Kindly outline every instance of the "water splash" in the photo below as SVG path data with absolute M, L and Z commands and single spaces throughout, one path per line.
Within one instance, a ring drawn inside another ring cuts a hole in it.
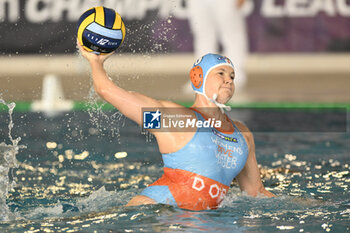
M 40 206 L 36 208 L 28 210 L 21 214 L 25 215 L 25 219 L 33 220 L 46 218 L 47 219 L 51 219 L 51 221 L 55 221 L 55 219 L 64 217 L 65 218 L 79 218 L 83 221 L 88 219 L 87 214 L 92 214 L 103 215 L 105 211 L 109 212 L 113 212 L 119 208 L 123 208 L 123 207 L 134 193 L 135 192 L 122 190 L 123 191 L 107 191 L 103 185 L 102 187 L 97 190 L 93 191 L 89 196 L 81 198 L 74 200 L 65 201 L 61 202 L 59 201 L 55 204 L 48 206 Z
M 150 132 L 149 131 L 142 128 L 141 129 L 141 134 L 145 136 L 146 143 L 147 142 L 152 142 L 152 139 L 154 139 L 154 135 Z
M 101 136 L 105 136 L 110 133 L 111 137 L 116 137 L 118 143 L 120 144 L 120 126 L 125 126 L 125 118 L 123 114 L 119 112 L 116 112 L 111 115 L 104 112 L 103 109 L 107 103 L 101 99 L 94 89 L 93 85 L 93 81 L 91 71 L 90 73 L 90 88 L 88 94 L 85 98 L 86 102 L 85 105 L 87 108 L 87 112 L 90 116 L 89 120 L 94 126 L 93 131 Z M 88 67 L 84 67 L 89 70 L 86 60 L 79 51 L 79 47 L 76 47 L 77 55 L 82 65 L 86 66 Z
M 9 190 L 11 190 L 16 184 L 16 180 L 13 174 L 13 168 L 18 168 L 18 162 L 16 156 L 20 148 L 24 148 L 26 147 L 18 144 L 22 138 L 19 137 L 14 140 L 11 133 L 14 126 L 12 116 L 13 110 L 15 107 L 15 103 L 8 104 L 0 98 L 0 104 L 6 105 L 9 110 L 9 117 L 10 121 L 8 125 L 9 130 L 8 134 L 11 144 L 7 145 L 4 141 L 0 143 L 0 211 L 1 209 L 0 217 L 0 221 L 5 221 L 15 219 L 16 215 L 11 212 L 8 207 L 6 203 L 6 198 Z
M 170 50 L 166 44 L 174 40 L 176 29 L 173 28 L 172 21 L 173 16 L 170 16 L 165 19 L 157 19 L 141 24 L 138 22 L 130 23 L 126 29 L 127 31 L 127 35 L 124 42 L 121 47 L 118 48 L 117 52 L 119 55 L 127 52 L 131 56 L 137 57 L 141 54 L 145 60 L 150 60 L 153 55 L 161 53 L 167 54 Z M 116 139 L 119 144 L 121 143 L 120 127 L 125 126 L 125 116 L 119 112 L 112 113 L 112 115 L 103 111 L 104 106 L 108 103 L 101 101 L 101 99 L 95 91 L 93 87 L 92 79 L 91 79 L 89 95 L 85 98 L 88 109 L 87 111 L 90 117 L 90 122 L 94 125 L 97 130 L 99 135 L 103 136 L 108 131 Z M 147 142 L 151 142 L 153 138 L 152 133 L 142 131 L 141 134 L 145 136 Z M 144 43 L 140 44 L 139 42 L 140 38 L 140 32 L 145 39 L 142 39 Z M 79 51 L 77 54 L 81 61 L 85 60 Z M 131 79 L 139 79 L 139 75 L 135 75 Z M 135 28 L 134 30 L 130 30 L 129 28 Z M 159 28 L 155 31 L 153 28 Z
M 103 135 L 105 131 L 106 132 L 110 132 L 111 136 L 116 138 L 118 143 L 120 144 L 120 128 L 125 125 L 125 118 L 123 114 L 119 111 L 106 113 L 103 109 L 107 103 L 105 102 L 101 103 L 101 98 L 97 94 L 94 89 L 92 84 L 87 99 L 87 103 L 88 109 L 87 111 L 90 117 L 90 122 L 98 129 L 99 133 Z

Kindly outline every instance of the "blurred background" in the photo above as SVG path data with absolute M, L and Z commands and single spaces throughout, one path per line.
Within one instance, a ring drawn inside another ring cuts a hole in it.
M 107 62 L 106 67 L 113 80 L 125 89 L 137 91 L 155 98 L 184 102 L 192 102 L 194 94 L 186 89 L 189 77 L 189 71 L 198 54 L 196 35 L 200 29 L 196 29 L 191 18 L 194 14 L 190 0 L 98 0 L 0 0 L 0 93 L 3 100 L 29 103 L 56 92 L 52 98 L 65 99 L 76 101 L 86 101 L 91 87 L 91 80 L 87 64 L 76 52 L 76 23 L 82 13 L 91 7 L 101 5 L 115 9 L 122 16 L 127 28 L 126 40 L 113 57 Z M 246 77 L 231 103 L 254 103 L 258 102 L 279 103 L 350 103 L 350 0 L 247 0 L 240 3 L 237 13 L 232 11 L 233 15 L 242 14 L 244 30 L 238 31 L 235 24 L 223 18 L 231 13 L 224 13 L 214 16 L 214 9 L 206 13 L 197 6 L 197 10 L 208 17 L 219 18 L 227 22 L 224 31 L 214 33 L 217 38 L 217 51 L 226 54 L 226 44 L 236 44 L 235 37 L 245 32 L 242 46 L 247 48 L 241 57 L 240 65 Z M 234 28 L 232 42 L 219 40 L 225 36 L 225 29 L 229 33 L 230 27 Z M 51 77 L 51 84 L 44 84 L 44 77 Z M 207 28 L 216 30 L 218 26 L 208 24 Z M 215 1 L 219 8 L 222 1 Z M 236 81 L 240 82 L 239 74 Z M 208 32 L 208 37 L 213 33 Z
M 83 232 L 124 230 L 138 232 L 186 231 L 248 232 L 273 232 L 291 229 L 295 232 L 344 232 L 349 230 L 350 196 L 349 160 L 350 142 L 350 56 L 350 0 L 0 0 L 0 232 Z M 128 200 L 162 174 L 162 164 L 156 141 L 148 131 L 143 131 L 133 122 L 126 119 L 108 104 L 99 105 L 99 100 L 92 90 L 89 64 L 78 54 L 76 47 L 77 22 L 81 14 L 89 8 L 103 5 L 120 13 L 128 31 L 124 43 L 104 65 L 110 76 L 119 86 L 159 99 L 171 100 L 188 106 L 195 99 L 189 83 L 189 72 L 197 58 L 207 52 L 219 52 L 231 58 L 235 66 L 237 91 L 230 104 L 237 108 L 230 112 L 230 118 L 244 120 L 253 133 L 264 186 L 282 198 L 270 200 L 260 199 L 253 200 L 243 195 L 235 196 L 239 191 L 238 187 L 233 188 L 220 210 L 193 215 L 176 209 L 159 206 L 126 209 L 122 207 Z M 19 168 L 7 162 L 8 154 L 15 160 L 17 155 Z M 16 221 L 4 223 L 2 219 L 15 219 L 12 214 L 16 214 Z M 82 110 L 55 115 L 58 111 Z M 15 106 L 14 116 L 6 112 Z M 12 180 L 18 181 L 16 185 L 8 184 Z M 105 107 L 114 111 L 100 111 Z M 291 109 L 296 106 L 308 109 Z

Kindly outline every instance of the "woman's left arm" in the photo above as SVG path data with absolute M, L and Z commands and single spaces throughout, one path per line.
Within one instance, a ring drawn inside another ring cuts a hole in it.
M 245 191 L 248 195 L 256 197 L 258 194 L 262 194 L 268 197 L 274 197 L 274 194 L 266 190 L 261 180 L 260 173 L 257 162 L 255 152 L 255 145 L 253 135 L 250 131 L 244 124 L 235 122 L 238 127 L 244 136 L 245 136 L 249 151 L 248 157 L 245 165 L 241 172 L 236 177 L 240 187 L 241 191 Z

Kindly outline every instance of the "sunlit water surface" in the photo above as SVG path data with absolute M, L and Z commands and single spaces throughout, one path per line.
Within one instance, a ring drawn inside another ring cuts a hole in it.
M 350 178 L 350 133 L 306 133 L 279 133 L 259 132 L 255 133 L 257 159 L 262 169 L 263 181 L 267 189 L 279 196 L 273 199 L 248 197 L 240 192 L 238 186 L 234 183 L 219 209 L 199 212 L 188 211 L 161 204 L 137 207 L 125 207 L 124 205 L 144 188 L 162 175 L 162 162 L 155 140 L 143 134 L 138 126 L 114 112 L 94 116 L 94 122 L 88 113 L 76 111 L 49 119 L 40 114 L 19 112 L 13 114 L 14 127 L 11 134 L 22 139 L 20 143 L 28 147 L 20 149 L 17 155 L 18 168 L 10 168 L 9 181 L 17 181 L 7 195 L 6 204 L 9 210 L 1 209 L 0 232 L 174 232 L 178 231 L 193 232 L 211 231 L 222 232 L 345 232 L 350 230 L 350 196 L 349 192 Z M 0 115 L 0 141 L 5 149 L 4 145 L 12 145 L 8 135 L 9 114 L 3 111 Z

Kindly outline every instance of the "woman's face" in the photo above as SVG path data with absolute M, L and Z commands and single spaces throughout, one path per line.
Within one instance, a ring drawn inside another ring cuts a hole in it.
M 217 67 L 210 71 L 207 78 L 205 88 L 205 93 L 206 93 L 208 97 L 212 99 L 214 94 L 217 94 L 217 98 L 216 101 L 220 103 L 225 103 L 229 101 L 233 95 L 234 93 L 235 88 L 234 83 L 235 73 L 232 67 L 224 65 Z

